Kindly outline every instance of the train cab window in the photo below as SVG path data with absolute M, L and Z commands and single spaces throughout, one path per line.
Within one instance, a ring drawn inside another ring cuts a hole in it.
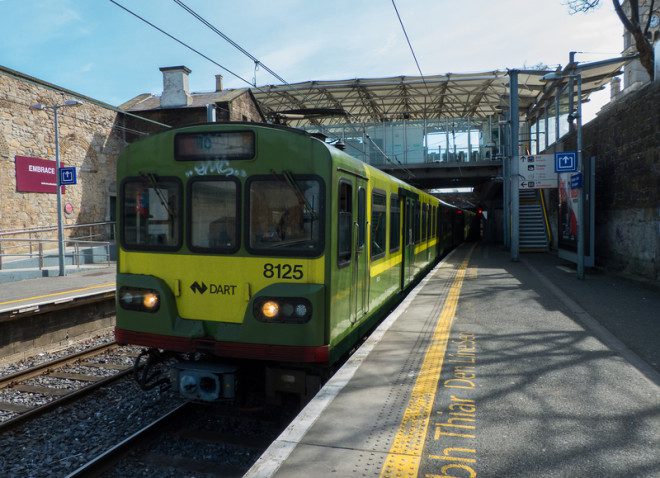
M 390 198 L 390 252 L 393 252 L 399 249 L 400 243 L 400 200 L 398 196 L 393 194 Z
M 305 256 L 315 256 L 320 254 L 323 248 L 322 221 L 323 192 L 320 180 L 306 176 L 297 176 L 288 173 L 281 175 L 249 178 L 248 183 L 248 249 L 252 252 L 288 256 L 300 255 Z
M 234 251 L 238 249 L 238 229 L 237 225 L 238 209 L 238 181 L 227 179 L 205 180 L 196 180 L 190 184 L 189 191 L 190 197 L 189 201 L 190 207 L 189 217 L 190 225 L 190 236 L 189 240 L 191 249 L 196 251 L 223 252 Z
M 387 233 L 386 214 L 386 194 L 374 191 L 372 195 L 371 222 L 371 236 L 370 253 L 371 259 L 376 259 L 385 255 L 386 249 L 386 237 Z
M 178 180 L 158 178 L 154 175 L 146 175 L 142 178 L 130 179 L 123 183 L 121 202 L 122 206 L 122 226 L 121 237 L 123 245 L 127 249 L 160 250 L 174 250 L 179 248 L 181 243 L 181 185 Z
M 346 182 L 339 182 L 338 209 L 338 261 L 339 265 L 348 263 L 351 259 L 352 216 L 352 185 Z
M 365 243 L 366 229 L 366 193 L 364 188 L 360 187 L 358 190 L 358 248 L 363 248 Z

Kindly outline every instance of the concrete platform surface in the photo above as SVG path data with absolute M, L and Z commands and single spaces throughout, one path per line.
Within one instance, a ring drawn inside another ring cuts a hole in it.
M 0 284 L 0 314 L 50 304 L 63 302 L 107 293 L 115 290 L 116 267 L 113 263 L 111 266 L 94 268 L 84 272 L 64 276 L 46 277 L 4 283 Z
M 248 472 L 247 477 L 371 476 L 394 477 L 585 477 L 660 477 L 660 383 L 657 367 L 660 297 L 659 292 L 609 276 L 590 274 L 585 281 L 578 281 L 573 271 L 551 254 L 524 255 L 521 262 L 511 262 L 508 253 L 495 246 L 464 244 L 439 264 L 334 376 Z

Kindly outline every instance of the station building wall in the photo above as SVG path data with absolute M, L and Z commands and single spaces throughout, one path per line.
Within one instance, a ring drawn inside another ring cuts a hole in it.
M 116 158 L 126 145 L 122 131 L 123 115 L 95 100 L 12 70 L 0 66 L 0 231 L 53 226 L 57 224 L 56 193 L 17 192 L 16 181 L 15 156 L 24 156 L 55 160 L 55 146 L 53 114 L 52 110 L 32 111 L 29 106 L 38 103 L 46 105 L 62 104 L 66 99 L 77 99 L 83 101 L 84 105 L 60 108 L 58 114 L 61 162 L 63 166 L 73 166 L 77 168 L 78 184 L 67 187 L 62 199 L 62 204 L 70 203 L 73 207 L 72 213 L 63 215 L 65 225 L 71 225 L 105 221 L 111 219 L 110 204 L 116 190 L 115 179 Z
M 611 270 L 660 282 L 660 81 L 655 81 L 607 105 L 596 118 L 583 127 L 583 158 L 596 157 L 596 197 L 595 232 L 596 264 Z M 572 150 L 575 146 L 575 134 L 571 133 L 563 142 L 563 150 Z

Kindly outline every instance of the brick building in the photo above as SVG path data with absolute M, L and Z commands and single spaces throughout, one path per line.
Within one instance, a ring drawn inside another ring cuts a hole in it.
M 117 112 L 116 108 L 91 98 L 4 67 L 0 68 L 0 231 L 55 226 L 57 221 L 54 163 L 55 154 L 54 118 L 52 109 L 34 110 L 29 107 L 39 102 L 46 106 L 61 105 L 68 100 L 79 100 L 83 105 L 59 108 L 58 113 L 60 155 L 62 166 L 76 166 L 78 184 L 66 188 L 62 198 L 65 226 L 111 220 L 112 199 L 115 195 L 115 166 L 117 157 L 126 145 L 124 134 L 124 115 Z M 18 161 L 22 158 L 35 158 L 27 161 L 40 162 L 42 170 L 52 172 L 52 178 L 40 179 L 43 184 L 50 183 L 52 191 L 38 192 L 18 185 L 17 180 L 33 180 L 29 174 L 40 169 L 37 165 L 21 170 Z
M 189 75 L 192 71 L 184 66 L 176 66 L 159 68 L 163 75 L 163 90 L 162 95 L 142 94 L 120 105 L 120 109 L 130 112 L 136 115 L 175 127 L 208 122 L 207 117 L 207 105 L 212 109 L 217 122 L 237 121 L 256 122 L 265 122 L 265 117 L 252 93 L 249 88 L 222 90 L 222 75 L 215 75 L 215 92 L 190 92 L 189 85 Z M 148 128 L 153 132 L 161 131 L 158 127 L 154 125 Z M 128 119 L 129 126 L 140 120 Z M 144 130 L 145 124 L 139 128 Z
M 66 187 L 62 199 L 65 226 L 69 226 L 113 220 L 116 194 L 115 171 L 117 158 L 127 144 L 147 134 L 161 131 L 168 125 L 173 127 L 207 122 L 207 104 L 213 105 L 217 121 L 266 121 L 250 89 L 222 90 L 222 76 L 216 75 L 216 91 L 209 93 L 190 93 L 188 87 L 189 69 L 183 67 L 163 68 L 164 90 L 161 96 L 146 94 L 140 95 L 117 108 L 94 99 L 16 71 L 0 66 L 0 232 L 42 227 L 53 227 L 57 224 L 56 193 L 52 184 L 56 178 L 49 179 L 52 191 L 44 192 L 22 190 L 17 181 L 23 172 L 18 165 L 22 158 L 31 158 L 54 169 L 55 147 L 53 111 L 48 108 L 37 112 L 29 107 L 39 102 L 47 106 L 61 105 L 67 100 L 79 100 L 84 104 L 73 107 L 63 107 L 58 110 L 60 157 L 62 166 L 76 166 L 78 185 Z M 66 230 L 65 236 L 71 235 L 72 231 Z

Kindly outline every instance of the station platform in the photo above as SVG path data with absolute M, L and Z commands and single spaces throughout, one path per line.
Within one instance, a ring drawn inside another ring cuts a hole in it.
M 658 363 L 660 328 L 660 292 L 636 283 L 592 271 L 583 282 L 577 279 L 575 271 L 551 254 L 524 255 L 519 263 L 510 261 L 509 254 L 496 246 L 465 244 L 443 259 L 364 343 L 251 468 L 245 477 L 373 476 L 390 477 L 652 477 L 660 477 L 660 403 Z
M 3 283 L 0 289 L 0 315 L 14 314 L 26 311 L 33 311 L 37 308 L 64 303 L 115 292 L 116 265 L 112 264 L 111 266 L 93 269 L 83 272 L 62 276 L 46 277 Z

